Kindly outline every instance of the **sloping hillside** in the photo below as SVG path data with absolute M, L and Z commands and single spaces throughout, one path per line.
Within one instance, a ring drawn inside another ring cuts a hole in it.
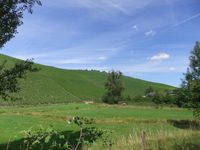
M 23 99 L 15 103 L 25 104 L 46 103 L 68 102 L 93 100 L 96 101 L 101 101 L 101 97 L 104 92 L 104 84 L 108 75 L 104 72 L 93 71 L 71 70 L 66 70 L 37 64 L 37 66 L 41 68 L 40 72 L 28 74 L 27 80 L 21 80 L 22 91 L 16 95 Z M 124 94 L 132 96 L 139 95 L 143 95 L 146 88 L 150 85 L 159 90 L 172 89 L 173 87 L 167 85 L 156 83 L 149 82 L 129 77 L 124 76 L 123 79 L 124 85 L 126 89 Z M 20 60 L 14 58 L 3 55 L 0 55 L 0 62 L 7 59 L 7 65 L 12 66 L 16 62 Z M 8 102 L 0 100 L 0 104 L 4 104 Z

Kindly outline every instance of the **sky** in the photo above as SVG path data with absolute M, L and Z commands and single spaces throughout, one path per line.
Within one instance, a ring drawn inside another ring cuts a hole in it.
M 199 28 L 200 22 L 200 0 L 42 0 L 42 6 L 36 6 L 32 15 L 25 12 L 23 20 L 24 24 L 18 28 L 18 34 L 1 49 L 0 53 L 22 59 L 27 59 L 34 58 L 34 62 L 46 65 L 67 69 L 92 69 L 108 71 L 113 69 L 122 71 L 124 75 L 142 79 L 150 81 L 163 83 L 175 86 L 181 85 L 181 79 L 188 66 L 189 62 L 188 58 L 194 46 L 195 42 L 200 40 L 200 32 Z

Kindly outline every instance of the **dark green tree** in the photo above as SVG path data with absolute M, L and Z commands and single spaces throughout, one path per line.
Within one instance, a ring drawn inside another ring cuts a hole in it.
M 18 63 L 17 63 L 12 67 L 7 69 L 7 67 L 5 67 L 6 63 L 6 62 L 0 65 L 0 97 L 1 97 L 5 100 L 10 100 L 17 99 L 9 94 L 15 93 L 20 91 L 19 80 L 20 79 L 24 79 L 26 76 L 27 72 L 33 72 L 38 71 L 38 68 L 34 67 L 33 68 L 33 64 L 32 60 L 28 60 L 26 61 L 22 61 Z
M 113 71 L 109 72 L 107 80 L 105 84 L 105 87 L 106 91 L 102 98 L 102 101 L 106 103 L 112 104 L 116 104 L 123 99 L 122 97 L 122 93 L 124 89 L 122 82 L 122 73 L 119 71 Z
M 185 100 L 190 104 L 194 111 L 194 116 L 198 118 L 200 118 L 200 42 L 196 42 L 196 44 L 192 52 L 191 51 L 191 56 L 189 57 L 190 61 L 190 64 L 188 70 L 187 68 L 187 73 L 185 74 L 185 78 L 182 83 L 182 90 L 185 97 Z
M 156 90 L 152 96 L 152 100 L 155 104 L 159 105 L 162 104 L 162 95 L 157 91 Z
M 41 5 L 41 2 L 38 0 L 0 0 L 0 48 L 2 48 L 6 42 L 8 42 L 11 38 L 15 37 L 14 36 L 17 32 L 17 27 L 21 25 L 22 25 L 23 12 L 26 10 L 30 13 L 34 12 L 32 10 L 32 9 L 35 4 Z
M 0 49 L 12 38 L 14 37 L 17 32 L 17 27 L 21 25 L 22 25 L 23 12 L 27 9 L 29 13 L 32 13 L 32 8 L 36 3 L 41 6 L 41 2 L 38 0 L 1 0 L 0 3 Z M 19 79 L 25 78 L 25 75 L 29 72 L 37 71 L 38 69 L 34 67 L 33 68 L 33 64 L 32 60 L 28 60 L 26 61 L 22 61 L 18 63 L 17 63 L 12 67 L 8 68 L 7 66 L 6 68 L 6 62 L 2 63 L 0 66 L 0 97 L 1 97 L 6 100 L 8 99 L 12 99 L 15 97 L 10 96 L 10 94 L 18 92 L 20 89 L 19 83 Z
M 176 90 L 177 92 L 175 104 L 180 107 L 186 107 L 191 108 L 192 106 L 191 95 L 189 94 L 191 94 L 190 90 L 191 76 L 189 68 L 188 68 L 186 73 L 183 75 L 185 76 L 183 80 L 182 78 L 182 82 L 181 87 Z
M 149 86 L 145 91 L 145 96 L 150 96 L 155 94 L 155 91 L 152 86 Z

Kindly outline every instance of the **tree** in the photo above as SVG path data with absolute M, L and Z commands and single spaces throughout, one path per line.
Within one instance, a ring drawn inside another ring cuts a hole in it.
M 184 86 L 185 85 L 181 85 L 181 88 L 177 88 L 176 91 L 175 97 L 174 100 L 174 104 L 178 106 L 179 107 L 184 107 L 188 108 L 191 107 L 191 102 L 189 100 L 189 95 L 188 97 L 189 94 Z
M 152 96 L 152 100 L 155 104 L 159 105 L 162 104 L 162 95 L 157 91 L 156 90 Z
M 6 42 L 8 42 L 11 38 L 15 37 L 14 36 L 17 32 L 17 27 L 23 24 L 22 20 L 21 20 L 23 17 L 23 12 L 27 9 L 29 13 L 33 13 L 32 8 L 35 4 L 36 3 L 41 6 L 41 2 L 38 0 L 1 0 L 0 3 L 0 48 L 2 48 Z
M 41 2 L 38 0 L 1 0 L 0 3 L 0 48 L 2 48 L 10 39 L 14 37 L 14 36 L 17 32 L 17 27 L 21 25 L 23 23 L 21 19 L 23 18 L 23 13 L 26 9 L 30 13 L 32 13 L 32 8 L 35 4 L 36 3 L 41 6 Z M 9 99 L 13 99 L 14 97 L 9 95 L 17 92 L 20 90 L 19 83 L 19 79 L 25 78 L 26 73 L 29 72 L 37 71 L 38 69 L 34 67 L 33 68 L 33 63 L 30 59 L 26 61 L 22 61 L 18 63 L 15 64 L 14 67 L 8 68 L 6 66 L 6 62 L 2 63 L 0 66 L 0 97 L 1 97 L 6 100 Z
M 122 73 L 120 71 L 116 71 L 112 70 L 114 71 L 109 72 L 107 80 L 105 84 L 105 87 L 106 91 L 102 98 L 103 102 L 111 104 L 117 104 L 121 99 L 122 101 L 122 92 L 124 89 L 122 82 Z
M 6 61 L 1 65 L 0 66 L 0 97 L 4 99 L 5 100 L 12 99 L 10 100 L 17 99 L 9 94 L 15 93 L 20 91 L 19 80 L 20 79 L 22 79 L 26 77 L 26 73 L 29 72 L 33 72 L 38 71 L 38 68 L 34 67 L 33 66 L 33 62 L 30 60 L 26 60 L 28 61 L 22 61 L 18 63 L 15 64 L 14 67 L 7 69 L 6 70 L 5 64 L 6 66 Z
M 200 42 L 196 42 L 196 44 L 192 52 L 191 51 L 191 56 L 189 57 L 190 63 L 188 70 L 187 68 L 187 73 L 185 74 L 185 78 L 182 83 L 182 89 L 183 93 L 181 93 L 185 95 L 185 97 L 186 101 L 191 104 L 192 109 L 193 107 L 194 116 L 198 118 L 200 118 Z
M 155 92 L 152 86 L 149 86 L 145 91 L 145 96 L 151 97 L 152 96 L 156 93 Z

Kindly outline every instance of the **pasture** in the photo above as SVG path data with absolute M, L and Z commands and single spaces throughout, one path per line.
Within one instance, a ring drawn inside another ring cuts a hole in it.
M 60 132 L 71 131 L 75 131 L 77 128 L 68 124 L 67 121 L 74 116 L 82 116 L 96 119 L 96 127 L 112 131 L 110 135 L 113 141 L 113 149 L 138 149 L 140 146 L 140 137 L 143 130 L 146 134 L 146 144 L 149 149 L 167 149 L 175 146 L 177 149 L 180 145 L 183 148 L 188 147 L 188 149 L 192 147 L 198 149 L 200 148 L 198 141 L 200 137 L 199 127 L 193 123 L 192 111 L 186 109 L 168 108 L 157 109 L 153 107 L 127 106 L 120 106 L 114 105 L 114 106 L 99 104 L 65 104 L 61 105 L 57 105 L 19 108 L 1 108 L 0 113 L 0 144 L 2 149 L 5 148 L 8 143 L 10 148 L 16 147 L 16 142 L 22 138 L 23 138 L 23 131 L 32 128 L 32 130 L 37 129 L 37 127 L 41 126 L 45 127 L 52 126 Z M 100 146 L 97 141 L 90 149 L 95 149 Z

